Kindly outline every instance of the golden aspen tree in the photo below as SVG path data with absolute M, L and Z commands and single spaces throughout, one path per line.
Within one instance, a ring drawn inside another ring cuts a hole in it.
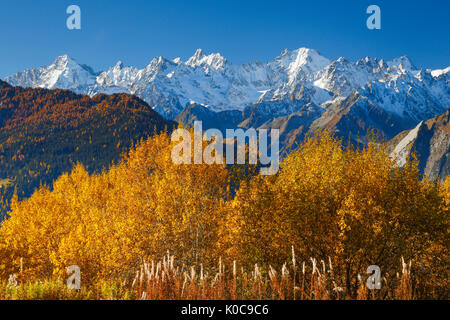
M 86 281 L 96 278 L 122 278 L 132 275 L 135 268 L 145 260 L 160 258 L 169 251 L 186 264 L 214 262 L 218 256 L 217 247 L 219 227 L 223 220 L 222 210 L 228 197 L 229 173 L 225 165 L 175 165 L 171 158 L 172 143 L 168 134 L 164 133 L 138 144 L 120 164 L 101 174 L 89 175 L 83 166 L 79 165 L 69 174 L 65 174 L 55 181 L 52 191 L 42 187 L 31 198 L 20 201 L 13 201 L 9 219 L 3 222 L 0 231 L 1 272 L 4 277 L 17 271 L 19 260 L 23 261 L 26 272 L 32 277 L 45 277 L 55 274 L 64 275 L 67 267 L 71 265 L 79 265 Z
M 357 274 L 372 264 L 378 265 L 386 272 L 392 273 L 402 256 L 406 259 L 418 259 L 429 244 L 444 232 L 442 208 L 442 197 L 437 186 L 420 178 L 416 162 L 410 161 L 402 168 L 398 168 L 384 146 L 371 143 L 361 151 L 351 147 L 343 147 L 341 142 L 325 132 L 315 137 L 308 138 L 301 146 L 286 157 L 277 176 L 265 178 L 258 177 L 239 190 L 233 204 L 234 212 L 228 219 L 230 238 L 233 242 L 230 253 L 252 265 L 258 261 L 280 266 L 290 254 L 292 245 L 296 250 L 298 259 L 307 261 L 312 257 L 326 261 L 330 258 L 335 264 L 336 272 L 343 275 L 342 284 L 350 293 L 357 290 Z

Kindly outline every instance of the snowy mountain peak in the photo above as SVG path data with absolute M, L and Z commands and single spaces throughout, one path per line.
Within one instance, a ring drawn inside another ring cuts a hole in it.
M 120 70 L 124 67 L 123 62 L 119 60 L 116 64 L 113 69 L 116 70 Z
M 311 49 L 302 47 L 298 49 L 290 51 L 288 50 L 283 51 L 280 56 L 274 59 L 272 63 L 277 67 L 283 70 L 288 74 L 290 83 L 291 82 L 298 78 L 300 74 L 312 74 L 324 68 L 332 62 L 330 60 L 320 55 L 318 51 Z
M 213 68 L 217 70 L 221 69 L 223 70 L 227 61 L 220 53 L 214 53 L 207 55 L 205 55 L 202 49 L 197 49 L 194 55 L 186 61 L 186 65 L 193 67 L 204 66 L 202 67 L 208 66 Z
M 172 61 L 168 60 L 161 56 L 152 59 L 149 64 L 145 67 L 143 71 L 146 73 L 151 74 L 155 74 L 161 71 L 168 70 L 166 69 L 170 66 L 175 65 Z
M 369 70 L 371 69 L 378 68 L 379 66 L 379 62 L 377 58 L 368 57 L 368 56 L 363 59 L 358 60 L 356 63 L 357 66 L 361 67 L 365 67 L 369 69 Z
M 83 72 L 83 70 L 88 73 L 92 75 L 96 75 L 92 68 L 86 65 L 79 64 L 76 60 L 70 57 L 70 56 L 66 54 L 60 56 L 56 58 L 53 62 L 48 68 L 50 70 L 58 70 L 62 71 L 63 70 L 70 73 L 71 72 L 78 70 L 79 72 Z
M 37 69 L 31 69 L 19 72 L 13 76 L 6 79 L 10 84 L 26 87 L 56 88 L 78 90 L 82 87 L 86 88 L 86 87 L 95 83 L 97 74 L 88 66 L 78 64 L 77 62 L 66 54 L 58 57 L 54 60 L 52 64 L 46 67 L 41 67 Z
M 378 65 L 381 69 L 387 68 L 388 66 L 384 59 L 380 59 Z
M 388 66 L 392 68 L 397 68 L 407 71 L 417 70 L 417 69 L 409 58 L 405 55 L 393 59 L 387 62 Z
M 154 58 L 150 61 L 149 66 L 151 65 L 156 66 L 156 65 L 160 65 L 167 61 L 169 61 L 164 58 L 165 57 L 159 56 Z
M 187 60 L 186 64 L 189 65 L 194 66 L 205 57 L 205 54 L 204 54 L 202 49 L 200 48 L 198 49 L 197 49 L 193 56 Z
M 323 68 L 332 62 L 330 60 L 320 55 L 320 53 L 316 50 L 303 47 L 292 51 L 286 49 L 281 53 L 279 57 L 275 58 L 275 61 L 279 61 L 282 66 L 291 69 L 300 68 L 305 65 L 309 65 L 315 69 L 316 71 Z
M 70 62 L 74 64 L 76 64 L 76 61 L 68 56 L 67 54 L 59 56 L 53 61 L 53 64 L 54 66 L 59 68 L 66 67 L 68 64 Z

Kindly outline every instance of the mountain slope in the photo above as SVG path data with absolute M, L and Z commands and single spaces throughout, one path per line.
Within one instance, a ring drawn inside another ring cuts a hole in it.
M 435 180 L 439 177 L 444 178 L 450 174 L 450 108 L 444 113 L 425 122 L 421 122 L 414 128 L 410 130 L 404 131 L 397 135 L 389 144 L 392 151 L 392 155 L 396 157 L 399 165 L 405 164 L 407 158 L 410 156 L 411 152 L 415 152 L 419 161 L 419 168 L 424 175 L 428 176 L 431 180 Z
M 76 94 L 67 90 L 27 89 L 19 87 L 8 87 L 0 89 L 0 179 L 9 179 L 13 182 L 10 188 L 1 191 L 9 197 L 15 187 L 20 197 L 29 195 L 41 184 L 51 184 L 53 180 L 64 172 L 70 171 L 75 163 L 81 162 L 92 172 L 98 172 L 118 161 L 122 153 L 127 152 L 131 145 L 155 132 L 172 128 L 176 123 L 164 119 L 139 98 L 125 94 L 88 96 Z

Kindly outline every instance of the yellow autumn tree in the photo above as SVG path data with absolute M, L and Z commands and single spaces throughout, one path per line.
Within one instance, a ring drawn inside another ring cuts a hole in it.
M 43 279 L 53 276 L 64 276 L 67 266 L 77 265 L 81 268 L 83 284 L 92 284 L 99 280 L 123 280 L 132 278 L 142 262 L 160 258 L 169 251 L 182 264 L 212 266 L 220 258 L 231 263 L 235 259 L 247 270 L 255 265 L 280 267 L 295 248 L 298 264 L 311 258 L 332 262 L 335 278 L 350 296 L 356 296 L 358 273 L 364 273 L 368 265 L 379 265 L 383 274 L 395 274 L 402 258 L 413 261 L 423 290 L 443 297 L 448 287 L 448 219 L 450 179 L 441 185 L 421 178 L 414 160 L 399 168 L 384 146 L 373 143 L 362 149 L 343 146 L 341 141 L 326 133 L 308 139 L 282 161 L 279 173 L 273 176 L 248 175 L 248 168 L 231 169 L 223 164 L 175 164 L 171 156 L 175 144 L 166 132 L 139 143 L 119 164 L 100 174 L 89 174 L 82 165 L 77 165 L 71 173 L 62 175 L 54 182 L 52 190 L 43 186 L 29 198 L 19 202 L 15 196 L 11 204 L 10 218 L 2 222 L 0 229 L 0 279 L 6 280 L 10 274 L 23 270 L 20 274 L 28 279 Z
M 122 163 L 101 174 L 91 175 L 79 164 L 71 174 L 64 174 L 54 183 L 52 191 L 42 187 L 31 198 L 20 202 L 13 200 L 9 219 L 3 222 L 0 231 L 0 273 L 4 277 L 19 270 L 21 261 L 26 274 L 35 278 L 44 278 L 56 274 L 63 275 L 68 266 L 77 265 L 81 268 L 85 282 L 97 278 L 122 279 L 133 275 L 136 267 L 144 261 L 159 258 L 169 251 L 186 264 L 207 263 L 218 257 L 215 246 L 222 217 L 220 213 L 228 197 L 229 173 L 225 166 L 220 164 L 175 165 L 170 157 L 173 144 L 165 132 L 143 142 L 132 150 Z
M 230 256 L 243 259 L 250 265 L 256 263 L 282 265 L 294 246 L 299 261 L 309 261 L 311 257 L 326 261 L 333 260 L 335 273 L 343 275 L 341 285 L 354 294 L 358 286 L 357 275 L 371 265 L 380 265 L 382 272 L 393 274 L 403 255 L 405 260 L 419 258 L 434 240 L 445 231 L 445 214 L 442 209 L 442 197 L 437 184 L 421 181 L 416 163 L 410 161 L 402 168 L 397 167 L 384 146 L 371 143 L 361 151 L 351 147 L 343 147 L 341 142 L 326 132 L 315 137 L 308 138 L 305 143 L 286 157 L 277 176 L 264 178 L 256 177 L 248 184 L 242 185 L 233 202 L 227 224 L 229 244 L 228 249 Z
M 441 194 L 444 200 L 442 208 L 443 221 L 444 227 L 438 238 L 430 243 L 427 249 L 417 261 L 416 272 L 421 281 L 420 285 L 417 289 L 418 294 L 429 295 L 430 291 L 434 297 L 450 297 L 450 267 L 448 262 L 450 261 L 450 254 L 449 250 L 450 246 L 450 177 L 447 177 L 440 187 Z

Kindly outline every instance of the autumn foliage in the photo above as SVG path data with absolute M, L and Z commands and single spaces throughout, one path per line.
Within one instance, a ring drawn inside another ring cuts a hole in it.
M 164 119 L 142 100 L 134 96 L 126 94 L 106 95 L 102 94 L 92 97 L 76 94 L 68 90 L 51 90 L 36 88 L 26 88 L 2 86 L 0 92 L 0 186 L 5 178 L 10 180 L 7 188 L 0 188 L 0 199 L 10 200 L 16 189 L 19 199 L 28 197 L 42 185 L 51 185 L 60 175 L 71 170 L 77 162 L 81 162 L 90 173 L 99 172 L 118 162 L 123 154 L 127 153 L 131 146 L 155 133 L 166 129 L 170 130 L 176 123 Z M 4 208 L 0 202 L 0 220 L 3 220 Z
M 0 278 L 5 280 L 22 267 L 22 276 L 28 280 L 45 279 L 57 276 L 64 277 L 68 265 L 80 265 L 85 285 L 94 285 L 97 281 L 116 280 L 131 284 L 138 270 L 170 253 L 175 256 L 179 268 L 194 266 L 221 272 L 218 261 L 228 266 L 228 274 L 237 267 L 241 270 L 257 270 L 270 281 L 281 281 L 282 277 L 274 278 L 274 270 L 290 270 L 289 286 L 298 286 L 303 262 L 313 258 L 332 266 L 333 282 L 328 289 L 342 288 L 344 297 L 356 298 L 362 294 L 358 274 L 364 274 L 369 265 L 379 265 L 383 274 L 390 279 L 395 275 L 402 260 L 411 262 L 408 285 L 417 297 L 448 298 L 448 232 L 450 193 L 449 179 L 441 185 L 420 178 L 416 163 L 412 161 L 402 168 L 396 167 L 384 146 L 372 143 L 362 150 L 342 146 L 342 142 L 325 133 L 308 139 L 282 161 L 279 173 L 274 176 L 249 176 L 227 165 L 174 165 L 171 159 L 172 142 L 165 132 L 140 143 L 119 164 L 100 174 L 90 174 L 80 164 L 69 174 L 64 174 L 55 181 L 52 191 L 44 186 L 22 202 L 14 198 L 11 204 L 10 218 L 2 223 L 0 230 Z M 178 272 L 172 265 L 172 273 Z

